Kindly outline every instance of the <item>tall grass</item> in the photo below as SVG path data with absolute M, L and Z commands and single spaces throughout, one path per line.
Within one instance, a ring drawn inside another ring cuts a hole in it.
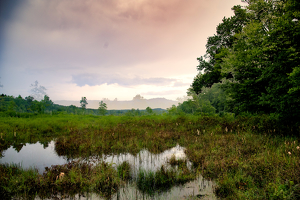
M 293 135 L 285 134 L 284 130 L 289 128 L 281 129 L 276 120 L 268 116 L 244 116 L 235 118 L 231 117 L 201 116 L 184 115 L 180 116 L 163 115 L 134 117 L 118 116 L 93 116 L 61 115 L 51 116 L 36 116 L 29 118 L 1 118 L 0 123 L 1 142 L 0 147 L 1 152 L 13 144 L 18 145 L 36 141 L 49 142 L 54 138 L 56 142 L 56 153 L 71 158 L 84 158 L 92 155 L 99 156 L 112 153 L 124 153 L 128 152 L 135 155 L 142 149 L 147 149 L 152 153 L 160 153 L 178 144 L 185 147 L 187 157 L 193 164 L 194 169 L 199 172 L 206 178 L 214 179 L 217 184 L 215 192 L 218 196 L 227 199 L 298 199 L 300 192 L 300 149 L 299 130 L 293 130 Z M 103 195 L 112 195 L 118 188 L 122 178 L 125 180 L 131 175 L 126 172 L 125 164 L 117 170 L 108 170 L 106 175 L 93 179 L 89 179 L 74 168 L 65 178 L 81 190 L 87 191 L 93 188 L 97 191 L 104 191 Z M 188 168 L 178 168 L 174 171 L 165 168 L 159 172 L 140 172 L 137 183 L 141 191 L 147 192 L 148 187 L 159 191 L 159 179 L 164 186 L 170 183 L 179 183 L 180 177 L 189 177 Z M 16 175 L 8 175 L 3 181 L 3 190 L 9 194 L 25 194 L 25 189 L 10 193 L 10 181 Z M 63 188 L 58 182 L 44 177 L 39 179 L 48 183 L 53 182 Z M 97 180 L 106 181 L 110 190 L 106 190 Z M 178 166 L 184 166 L 183 162 L 178 162 Z M 169 161 L 176 165 L 177 161 Z M 57 189 L 60 193 L 64 189 Z M 177 177 L 178 172 L 183 173 Z M 104 168 L 99 168 L 101 173 Z M 97 175 L 87 175 L 93 177 Z M 93 184 L 88 181 L 93 180 Z

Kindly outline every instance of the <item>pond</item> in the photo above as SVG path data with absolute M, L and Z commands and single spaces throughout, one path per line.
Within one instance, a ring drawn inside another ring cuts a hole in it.
M 84 160 L 80 160 L 80 162 L 87 162 L 95 164 L 101 161 L 112 164 L 116 168 L 124 162 L 128 162 L 131 167 L 131 173 L 134 180 L 136 179 L 140 170 L 149 171 L 157 171 L 163 166 L 168 167 L 169 165 L 168 161 L 170 160 L 172 156 L 178 159 L 186 159 L 186 156 L 184 152 L 185 148 L 178 145 L 159 154 L 153 154 L 145 149 L 141 151 L 135 156 L 129 153 L 105 155 L 97 158 L 93 157 Z M 45 171 L 45 167 L 50 167 L 53 165 L 62 165 L 71 161 L 63 156 L 58 156 L 55 150 L 55 141 L 51 141 L 48 145 L 43 145 L 39 143 L 31 144 L 27 143 L 17 150 L 12 146 L 3 152 L 3 156 L 0 160 L 0 163 L 11 163 L 20 164 L 22 168 L 26 169 L 35 167 L 41 175 Z M 203 179 L 202 176 L 198 176 L 195 180 L 189 182 L 183 185 L 177 185 L 172 187 L 168 191 L 153 195 L 146 195 L 137 188 L 135 183 L 131 181 L 119 189 L 117 193 L 112 196 L 112 199 L 184 199 L 189 198 L 216 199 L 213 193 L 214 182 Z M 83 196 L 76 196 L 75 199 L 103 199 L 94 193 Z M 192 169 L 192 164 L 187 160 L 186 164 L 189 169 Z
M 0 163 L 12 163 L 19 164 L 23 167 L 21 168 L 27 169 L 31 167 L 37 168 L 40 174 L 44 172 L 45 168 L 45 167 L 49 167 L 52 165 L 62 165 L 67 163 L 68 161 L 62 157 L 58 156 L 55 151 L 55 142 L 51 141 L 45 149 L 43 144 L 38 143 L 32 144 L 28 143 L 24 144 L 24 145 L 19 152 L 12 146 L 5 151 L 3 153 L 4 157 L 0 158 Z

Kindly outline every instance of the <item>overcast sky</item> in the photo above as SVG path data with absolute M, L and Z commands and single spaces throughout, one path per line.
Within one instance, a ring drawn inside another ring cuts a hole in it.
M 208 37 L 215 34 L 216 28 L 224 16 L 229 17 L 233 15 L 232 6 L 239 4 L 243 5 L 240 0 L 115 0 L 2 0 L 0 16 L 0 86 L 0 93 L 16 96 L 20 95 L 24 97 L 30 95 L 30 86 L 37 80 L 39 84 L 47 88 L 46 92 L 52 100 L 79 100 L 83 95 L 89 100 L 100 100 L 104 98 L 124 100 L 130 100 L 137 94 L 141 94 L 145 99 L 160 97 L 174 100 L 178 97 L 184 96 L 197 73 L 197 57 L 205 54 L 205 45 Z

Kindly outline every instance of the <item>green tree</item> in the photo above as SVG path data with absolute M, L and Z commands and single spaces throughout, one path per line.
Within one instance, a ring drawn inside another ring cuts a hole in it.
M 44 105 L 42 104 L 43 103 L 36 100 L 35 100 L 33 101 L 32 102 L 30 108 L 30 110 L 34 111 L 32 112 L 42 113 L 44 109 Z
M 289 73 L 289 80 L 292 86 L 289 90 L 288 93 L 296 98 L 293 99 L 300 101 L 300 99 L 295 97 L 299 97 L 300 95 L 300 67 L 296 67 L 290 75 Z
M 246 10 L 239 6 L 234 6 L 232 9 L 235 14 L 233 17 L 227 18 L 224 17 L 222 21 L 224 21 L 217 26 L 217 33 L 213 36 L 208 38 L 206 46 L 206 54 L 198 58 L 199 64 L 197 67 L 199 73 L 194 79 L 192 85 L 193 91 L 197 94 L 201 93 L 203 87 L 211 87 L 215 83 L 219 83 L 224 78 L 228 78 L 232 76 L 230 73 L 221 73 L 221 65 L 223 61 L 223 58 L 225 58 L 229 51 L 227 50 L 231 48 L 236 40 L 235 34 L 241 32 L 248 20 Z
M 174 105 L 171 106 L 173 107 L 167 108 L 168 114 L 172 115 L 176 115 L 178 112 L 177 111 L 177 107 Z
M 87 103 L 88 105 L 87 101 L 87 98 L 86 97 L 82 97 L 82 99 L 80 101 L 81 107 L 84 111 L 86 108 Z
M 212 115 L 210 114 L 215 114 L 216 110 L 211 104 L 210 100 L 209 102 L 208 94 L 206 93 L 202 93 L 198 95 L 194 93 L 193 92 L 192 98 L 194 99 L 187 99 L 189 100 L 182 102 L 184 103 L 179 103 L 179 105 L 177 107 L 177 112 L 182 112 L 190 114 L 207 114 Z
M 192 114 L 196 111 L 197 107 L 196 102 L 190 99 L 188 100 L 178 104 L 177 109 L 177 110 L 181 111 L 185 113 Z
M 26 98 L 25 96 L 26 104 L 26 108 L 27 112 L 31 112 L 32 111 L 31 107 L 32 109 L 32 103 L 34 99 L 35 98 L 31 96 L 27 96 Z
M 136 116 L 136 111 L 133 107 L 132 109 L 127 111 L 126 113 L 125 111 L 125 116 Z
M 147 106 L 146 111 L 148 114 L 152 114 L 153 112 L 153 111 L 149 106 L 148 108 Z
M 299 41 L 300 33 L 300 26 L 292 21 L 296 16 L 299 17 L 299 2 L 293 1 L 250 1 L 247 8 L 252 15 L 251 21 L 244 27 L 242 32 L 236 35 L 237 40 L 223 64 L 223 71 L 230 72 L 234 75 L 227 85 L 230 90 L 236 113 L 248 111 L 249 112 L 277 113 L 284 117 L 292 116 L 296 117 L 295 111 L 299 110 L 299 106 L 293 103 L 294 96 L 291 96 L 290 90 L 293 86 L 292 75 L 290 79 L 288 74 L 293 74 L 294 68 L 300 65 L 299 53 L 300 45 Z
M 69 112 L 74 113 L 72 114 L 77 114 L 76 109 L 78 108 L 74 105 L 70 105 L 69 108 Z
M 297 68 L 300 66 L 300 26 L 297 20 L 300 18 L 300 2 L 296 0 L 277 1 L 261 0 L 247 0 L 248 6 L 244 9 L 234 7 L 235 16 L 220 24 L 217 29 L 217 35 L 209 38 L 207 46 L 207 60 L 203 59 L 198 59 L 200 63 L 198 67 L 200 73 L 195 78 L 191 88 L 198 94 L 202 92 L 203 87 L 210 87 L 215 83 L 222 82 L 221 88 L 229 95 L 228 103 L 234 112 L 238 114 L 242 112 L 259 113 L 273 113 L 277 114 L 286 122 L 297 124 L 300 122 L 296 120 L 299 115 L 300 106 L 297 94 L 298 88 L 297 84 L 299 72 Z M 224 32 L 218 32 L 219 27 L 223 30 L 228 30 L 232 27 L 236 27 L 229 35 Z M 234 19 L 241 18 L 240 24 Z
M 100 115 L 105 115 L 107 112 L 107 104 L 102 101 L 100 103 L 99 101 L 99 106 L 98 110 Z
M 11 100 L 9 104 L 8 111 L 15 112 L 17 108 L 17 103 L 16 105 L 15 101 Z
M 42 100 L 41 101 L 41 102 L 43 106 L 41 106 L 45 109 L 46 109 L 52 106 L 53 104 L 53 103 L 50 99 L 48 95 L 44 95 L 44 99 Z
M 26 106 L 25 108 L 26 102 L 21 96 L 20 94 L 19 96 L 14 99 L 15 102 L 17 106 L 17 112 L 26 112 Z

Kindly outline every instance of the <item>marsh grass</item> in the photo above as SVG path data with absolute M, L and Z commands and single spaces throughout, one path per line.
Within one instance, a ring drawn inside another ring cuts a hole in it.
M 25 199 L 32 199 L 36 194 L 36 192 L 34 188 L 37 186 L 36 181 L 38 177 L 38 173 L 37 170 L 33 169 L 23 170 L 20 165 L 12 164 L 13 165 L 4 164 L 0 164 L 0 193 L 1 199 L 11 199 L 15 196 L 17 196 L 21 197 Z
M 186 183 L 187 182 L 195 179 L 196 177 L 194 172 L 190 170 L 185 166 L 181 166 L 176 170 L 173 168 L 166 168 L 163 164 L 160 169 L 156 171 L 152 171 L 150 170 L 147 171 L 142 169 L 139 170 L 136 182 L 138 188 L 141 192 L 151 196 L 158 193 L 165 192 L 171 189 L 173 186 Z
M 176 159 L 176 157 L 174 154 L 171 156 L 172 157 L 168 159 L 167 163 L 168 163 L 173 167 L 177 166 L 181 167 L 183 166 L 187 166 L 187 159 L 185 158 Z
M 5 199 L 10 199 L 13 197 L 17 197 L 25 199 L 32 199 L 38 195 L 41 198 L 55 198 L 59 196 L 68 197 L 73 197 L 77 194 L 83 194 L 92 192 L 109 199 L 118 189 L 120 185 L 120 181 L 116 170 L 109 164 L 102 162 L 94 166 L 86 163 L 74 162 L 74 161 L 64 165 L 54 165 L 49 168 L 41 175 L 35 169 L 23 170 L 20 166 L 12 165 L 0 165 L 1 187 L 0 195 Z
M 199 116 L 176 116 L 164 115 L 135 117 L 113 116 L 103 116 L 99 117 L 93 116 L 58 115 L 56 116 L 36 116 L 28 119 L 18 118 L 1 118 L 0 123 L 1 141 L 0 146 L 1 153 L 12 145 L 19 150 L 26 143 L 39 141 L 46 145 L 54 138 L 56 142 L 55 149 L 58 154 L 70 158 L 87 158 L 91 156 L 101 156 L 107 154 L 130 153 L 136 156 L 141 150 L 145 149 L 155 154 L 160 153 L 179 144 L 186 148 L 187 159 L 192 162 L 193 169 L 207 178 L 215 180 L 217 184 L 215 192 L 219 197 L 227 199 L 297 199 L 299 194 L 300 174 L 300 149 L 299 130 L 294 129 L 292 135 L 285 134 L 289 127 L 285 128 L 280 127 L 278 121 L 266 116 L 241 117 L 235 118 Z M 53 168 L 41 177 L 36 178 L 34 183 L 25 187 L 20 185 L 15 187 L 16 182 L 10 182 L 18 177 L 29 177 L 22 173 L 28 173 L 20 170 L 13 170 L 6 166 L 1 165 L 1 173 L 6 173 L 1 180 L 3 195 L 27 196 L 33 194 L 36 188 L 42 187 L 36 193 L 45 198 L 49 192 L 54 194 L 62 193 L 72 187 L 85 192 L 96 191 L 105 196 L 109 196 L 115 193 L 122 181 L 128 178 L 126 164 L 117 170 L 104 165 L 92 170 L 88 165 L 83 172 L 80 165 L 69 170 L 67 166 Z M 173 157 L 168 161 L 172 168 L 163 168 L 156 172 L 140 171 L 139 178 L 137 182 L 138 187 L 146 193 L 150 193 L 147 188 L 154 188 L 158 191 L 164 191 L 157 186 L 161 184 L 171 187 L 172 184 L 182 183 L 186 180 L 191 179 L 196 174 L 189 171 L 184 160 L 177 160 Z M 66 176 L 61 180 L 53 180 L 63 171 Z M 75 191 L 67 192 L 72 195 Z M 47 187 L 52 188 L 48 192 Z M 6 174 L 7 170 L 12 171 Z M 97 174 L 93 173 L 97 169 Z M 38 183 L 38 187 L 33 185 Z
M 125 161 L 117 167 L 118 176 L 123 180 L 126 181 L 128 181 L 132 179 L 132 177 L 130 173 L 131 173 L 131 167 L 128 161 Z
M 300 167 L 299 152 L 297 148 L 299 144 L 299 139 L 294 136 L 287 137 L 265 134 L 266 135 L 251 133 L 249 130 L 240 134 L 234 133 L 226 134 L 219 132 L 212 134 L 205 134 L 198 137 L 199 143 L 188 146 L 186 152 L 188 157 L 197 168 L 201 170 L 201 174 L 205 177 L 215 179 L 218 184 L 216 190 L 216 194 L 222 198 L 235 199 L 295 199 L 299 193 Z M 289 185 L 286 183 L 294 183 Z

